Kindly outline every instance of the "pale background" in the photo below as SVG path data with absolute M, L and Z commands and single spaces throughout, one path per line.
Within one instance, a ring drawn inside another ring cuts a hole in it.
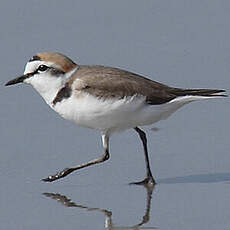
M 141 0 L 92 1 L 84 0 L 49 1 L 33 0 L 9 1 L 0 1 L 0 57 L 1 63 L 0 96 L 0 139 L 1 149 L 0 172 L 0 202 L 1 206 L 0 229 L 8 230 L 47 229 L 104 229 L 104 214 L 97 211 L 90 211 L 80 208 L 68 208 L 41 194 L 45 192 L 60 193 L 80 205 L 105 209 L 113 212 L 112 218 L 116 225 L 131 226 L 141 221 L 145 211 L 146 191 L 141 187 L 128 185 L 128 183 L 144 177 L 144 160 L 141 144 L 133 130 L 111 137 L 111 159 L 104 164 L 82 170 L 50 185 L 39 180 L 68 166 L 86 161 L 102 154 L 99 132 L 78 127 L 69 122 L 65 121 L 52 111 L 32 88 L 24 85 L 4 87 L 6 82 L 23 73 L 24 65 L 38 51 L 58 51 L 64 53 L 80 64 L 100 64 L 119 67 L 141 74 L 166 84 L 179 87 L 201 87 L 230 89 L 230 1 L 226 0 Z M 144 226 L 162 229 L 192 230 L 197 229 L 207 230 L 230 229 L 230 183 L 229 123 L 230 107 L 229 98 L 225 98 L 193 103 L 183 108 L 167 120 L 154 125 L 159 128 L 158 132 L 151 131 L 149 126 L 144 129 L 148 132 L 149 148 L 152 170 L 158 183 L 152 195 L 152 201 L 149 222 Z

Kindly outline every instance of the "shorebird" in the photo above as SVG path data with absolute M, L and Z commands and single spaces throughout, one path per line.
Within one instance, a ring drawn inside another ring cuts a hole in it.
M 44 99 L 47 104 L 64 118 L 70 120 L 79 125 L 98 130 L 101 132 L 102 141 L 104 152 L 102 156 L 94 160 L 75 166 L 67 168 L 53 175 L 46 177 L 43 181 L 51 182 L 64 177 L 76 170 L 103 162 L 109 159 L 109 138 L 114 132 L 132 129 L 136 131 L 140 138 L 143 144 L 146 168 L 146 178 L 136 184 L 154 185 L 156 183 L 152 175 L 150 167 L 147 145 L 147 140 L 145 132 L 139 127 L 153 124 L 159 121 L 167 118 L 174 112 L 184 105 L 197 100 L 226 96 L 224 89 L 187 89 L 171 87 L 131 72 L 117 68 L 94 65 L 78 65 L 65 55 L 55 52 L 41 52 L 32 57 L 26 64 L 24 74 L 17 78 L 6 83 L 6 86 L 20 83 L 24 83 L 32 85 Z

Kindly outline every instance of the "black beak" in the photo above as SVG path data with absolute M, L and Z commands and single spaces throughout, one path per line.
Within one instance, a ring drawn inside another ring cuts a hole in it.
M 18 77 L 12 80 L 11 80 L 5 84 L 5 86 L 14 85 L 15 84 L 22 83 L 28 76 L 29 75 L 24 75 L 19 77 Z

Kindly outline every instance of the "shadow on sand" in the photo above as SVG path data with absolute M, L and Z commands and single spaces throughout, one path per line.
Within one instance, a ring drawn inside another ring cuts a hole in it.
M 202 174 L 192 175 L 177 177 L 168 178 L 158 179 L 157 182 L 159 184 L 168 184 L 187 183 L 209 183 L 226 182 L 230 182 L 230 173 L 228 172 L 224 173 L 220 173 Z

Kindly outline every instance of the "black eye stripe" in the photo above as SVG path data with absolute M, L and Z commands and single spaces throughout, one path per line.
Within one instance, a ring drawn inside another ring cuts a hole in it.
M 28 76 L 29 77 L 30 77 L 36 74 L 41 74 L 41 73 L 46 71 L 47 69 L 51 75 L 59 77 L 61 75 L 65 74 L 65 72 L 59 69 L 53 68 L 55 67 L 51 67 L 44 65 L 40 65 L 35 71 L 27 74 Z
M 54 68 L 50 68 L 50 73 L 55 76 L 58 76 L 62 74 L 64 74 L 66 73 L 62 71 L 62 70 Z

